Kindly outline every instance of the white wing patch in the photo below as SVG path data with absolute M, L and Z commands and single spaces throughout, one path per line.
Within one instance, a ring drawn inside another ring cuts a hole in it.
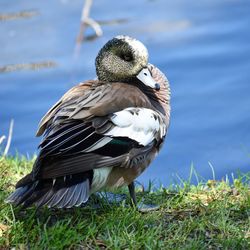
M 163 121 L 160 115 L 156 112 L 150 109 L 142 108 L 128 108 L 121 111 L 115 113 L 111 118 L 111 120 L 116 126 L 109 131 L 105 135 L 113 137 L 127 137 L 136 141 L 140 144 L 146 146 L 155 139 L 161 138 L 165 135 L 166 131 L 166 126 Z

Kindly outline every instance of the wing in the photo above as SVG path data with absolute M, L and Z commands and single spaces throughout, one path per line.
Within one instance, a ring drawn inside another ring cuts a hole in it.
M 147 97 L 137 88 L 129 84 L 121 83 L 103 84 L 97 81 L 92 81 L 85 84 L 78 85 L 65 94 L 57 104 L 46 114 L 42 120 L 37 134 L 39 135 L 44 132 L 44 138 L 40 145 L 40 152 L 33 170 L 33 177 L 41 179 L 54 178 L 88 171 L 96 168 L 120 166 L 130 167 L 131 157 L 141 153 L 136 149 L 144 147 L 151 144 L 154 140 L 161 140 L 165 134 L 165 126 L 160 114 L 153 110 L 150 102 Z M 143 108 L 134 108 L 136 107 L 145 107 Z
M 142 108 L 128 108 L 104 117 L 93 118 L 91 121 L 85 122 L 78 120 L 69 120 L 60 125 L 60 129 L 54 130 L 54 133 L 49 132 L 40 145 L 40 153 L 32 173 L 38 178 L 47 179 L 70 175 L 84 172 L 98 168 L 119 166 L 124 167 L 133 167 L 131 160 L 146 152 L 145 150 L 137 150 L 145 147 L 149 152 L 154 144 L 153 142 L 162 140 L 165 135 L 166 130 L 160 116 L 155 112 L 151 110 Z

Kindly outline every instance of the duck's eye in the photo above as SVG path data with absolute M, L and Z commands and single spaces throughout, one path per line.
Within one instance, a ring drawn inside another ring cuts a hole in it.
M 120 56 L 122 60 L 129 62 L 133 60 L 133 59 L 132 55 L 123 54 Z

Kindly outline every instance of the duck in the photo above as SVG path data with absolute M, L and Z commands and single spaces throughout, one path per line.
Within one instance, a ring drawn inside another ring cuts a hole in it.
M 33 166 L 32 171 L 17 182 L 15 191 L 6 199 L 7 203 L 26 208 L 30 206 L 54 208 L 69 208 L 82 206 L 88 202 L 90 195 L 105 189 L 111 190 L 127 185 L 132 204 L 137 205 L 135 189 L 135 179 L 144 172 L 161 149 L 166 137 L 170 120 L 170 86 L 167 78 L 157 67 L 148 62 L 148 50 L 139 40 L 125 35 L 120 35 L 111 39 L 102 47 L 97 55 L 95 62 L 97 79 L 84 81 L 68 90 L 42 118 L 38 127 L 36 136 L 42 136 L 38 154 Z

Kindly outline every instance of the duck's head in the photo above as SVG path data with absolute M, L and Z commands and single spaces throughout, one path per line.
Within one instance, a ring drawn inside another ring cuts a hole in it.
M 152 77 L 150 72 L 148 68 L 148 52 L 145 46 L 139 41 L 135 39 L 128 36 L 117 36 L 107 42 L 99 52 L 96 58 L 96 71 L 98 79 L 102 81 L 113 82 L 133 82 L 136 78 L 146 85 L 154 89 L 159 90 L 160 86 Z

